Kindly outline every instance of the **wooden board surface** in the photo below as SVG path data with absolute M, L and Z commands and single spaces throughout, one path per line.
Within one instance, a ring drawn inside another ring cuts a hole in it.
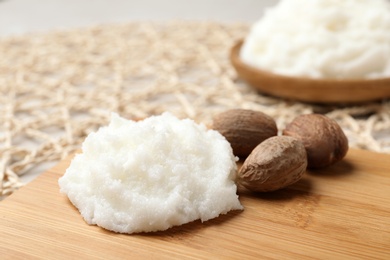
M 57 182 L 69 164 L 69 159 L 64 161 L 0 203 L 0 259 L 189 259 L 357 259 L 390 259 L 390 155 L 379 154 L 358 150 L 350 150 L 345 160 L 329 168 L 320 171 L 310 172 L 298 183 L 287 189 L 267 194 L 253 194 L 241 192 L 240 199 L 245 208 L 245 211 L 235 211 L 204 223 L 198 221 L 162 232 L 130 235 L 112 233 L 96 226 L 90 226 L 85 223 L 81 216 L 64 195 L 60 194 Z

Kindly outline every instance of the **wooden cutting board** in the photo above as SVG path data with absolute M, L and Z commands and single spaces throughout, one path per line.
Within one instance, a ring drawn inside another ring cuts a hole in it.
M 130 235 L 112 233 L 96 226 L 90 226 L 85 223 L 77 210 L 59 190 L 57 181 L 69 164 L 70 158 L 64 161 L 0 203 L 0 259 L 7 259 L 99 259 L 237 259 L 390 259 L 390 155 L 380 154 L 359 150 L 350 150 L 344 161 L 321 171 L 310 172 L 299 182 L 288 189 L 266 194 L 253 194 L 240 192 L 240 199 L 245 208 L 244 211 L 235 211 L 203 223 L 198 221 L 162 232 Z

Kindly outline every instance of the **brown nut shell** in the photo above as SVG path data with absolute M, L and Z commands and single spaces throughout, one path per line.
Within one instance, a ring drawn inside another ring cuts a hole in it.
M 216 130 L 222 134 L 228 141 L 231 144 L 234 154 L 240 158 L 246 158 L 258 144 L 271 137 L 277 135 L 278 130 L 275 122 L 273 118 L 261 112 L 257 111 L 242 109 L 231 109 L 216 115 L 213 119 L 212 129 Z
M 259 192 L 264 192 L 273 191 L 284 188 L 300 180 L 306 171 L 307 165 L 307 160 L 306 151 L 301 141 L 292 137 L 284 136 L 277 136 L 267 139 L 256 147 L 244 162 L 238 173 L 237 180 L 238 183 L 249 190 Z
M 328 166 L 337 162 L 344 158 L 347 153 L 349 147 L 348 140 L 343 131 L 337 122 L 321 114 L 308 114 L 306 115 L 301 115 L 297 117 L 290 123 L 286 127 L 283 131 L 283 135 L 290 136 L 300 139 L 303 143 L 306 149 L 308 157 L 308 168 L 320 168 Z

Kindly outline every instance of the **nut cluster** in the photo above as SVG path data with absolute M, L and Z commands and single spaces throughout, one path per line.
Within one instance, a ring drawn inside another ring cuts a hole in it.
M 261 112 L 242 109 L 232 109 L 217 115 L 213 120 L 213 129 L 218 131 L 230 142 L 234 154 L 245 161 L 238 173 L 237 183 L 252 191 L 263 192 L 278 190 L 293 184 L 302 178 L 307 168 L 322 168 L 333 164 L 344 158 L 348 150 L 348 140 L 338 123 L 323 115 L 317 114 L 302 115 L 297 117 L 282 130 L 282 135 L 278 136 L 276 124 L 273 118 Z

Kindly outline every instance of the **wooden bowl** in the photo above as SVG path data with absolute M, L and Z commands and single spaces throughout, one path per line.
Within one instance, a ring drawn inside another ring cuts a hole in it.
M 240 77 L 252 86 L 262 92 L 270 95 L 288 99 L 297 100 L 306 102 L 325 103 L 358 103 L 383 99 L 390 97 L 390 78 L 372 79 L 316 79 L 278 75 L 271 72 L 259 69 L 246 64 L 241 60 L 239 54 L 243 41 L 241 40 L 231 48 L 230 59 L 232 64 Z

